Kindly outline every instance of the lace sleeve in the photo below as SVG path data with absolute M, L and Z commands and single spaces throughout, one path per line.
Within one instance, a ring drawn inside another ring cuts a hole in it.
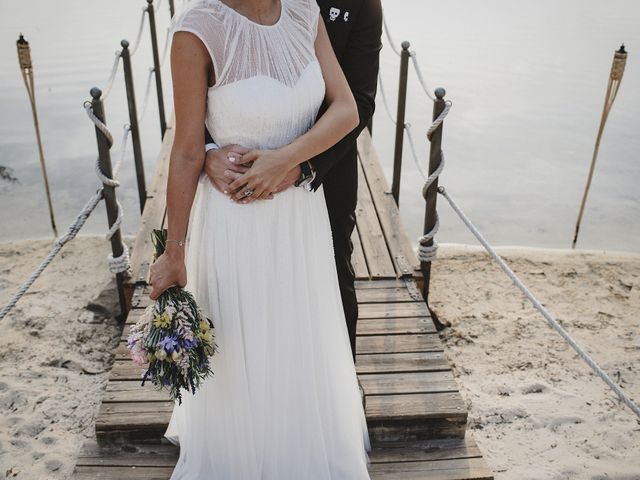
M 197 3 L 189 7 L 176 18 L 171 29 L 171 38 L 177 31 L 184 31 L 194 34 L 205 46 L 213 63 L 217 84 L 217 78 L 222 69 L 220 64 L 221 60 L 218 46 L 220 42 L 220 29 L 216 27 L 215 19 L 204 3 Z

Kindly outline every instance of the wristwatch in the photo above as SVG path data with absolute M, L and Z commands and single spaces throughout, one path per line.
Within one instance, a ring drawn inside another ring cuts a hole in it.
M 308 191 L 312 191 L 311 185 L 316 176 L 316 172 L 312 167 L 309 161 L 306 161 L 300 164 L 301 170 L 300 176 L 294 185 L 297 187 L 303 187 Z

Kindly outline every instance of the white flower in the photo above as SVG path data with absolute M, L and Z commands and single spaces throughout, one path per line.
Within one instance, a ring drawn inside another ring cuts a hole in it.
M 157 359 L 161 361 L 163 361 L 165 360 L 167 356 L 167 352 L 163 349 L 161 348 L 157 350 L 155 354 Z
M 180 359 L 182 355 L 180 351 L 174 350 L 171 355 L 173 360 L 176 361 Z

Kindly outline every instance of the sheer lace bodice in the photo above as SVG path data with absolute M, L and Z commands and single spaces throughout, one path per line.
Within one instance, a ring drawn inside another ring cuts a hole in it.
M 314 46 L 319 16 L 319 8 L 314 0 L 281 0 L 280 18 L 272 25 L 262 25 L 254 22 L 219 0 L 201 0 L 191 6 L 176 19 L 173 31 L 188 31 L 199 37 L 206 47 L 212 59 L 217 82 L 208 90 L 206 125 L 214 140 L 221 145 L 235 143 L 251 148 L 278 148 L 290 142 L 313 126 L 325 92 L 324 82 Z

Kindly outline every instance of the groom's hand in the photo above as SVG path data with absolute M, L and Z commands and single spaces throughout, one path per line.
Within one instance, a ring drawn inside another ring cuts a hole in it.
M 251 166 L 247 165 L 231 162 L 229 157 L 240 159 L 239 158 L 250 150 L 246 148 L 238 145 L 229 145 L 218 149 L 212 149 L 207 152 L 205 162 L 204 169 L 212 184 L 220 191 L 224 193 L 229 193 L 228 186 L 234 179 L 225 174 L 225 172 L 231 172 L 239 175 L 245 173 Z

